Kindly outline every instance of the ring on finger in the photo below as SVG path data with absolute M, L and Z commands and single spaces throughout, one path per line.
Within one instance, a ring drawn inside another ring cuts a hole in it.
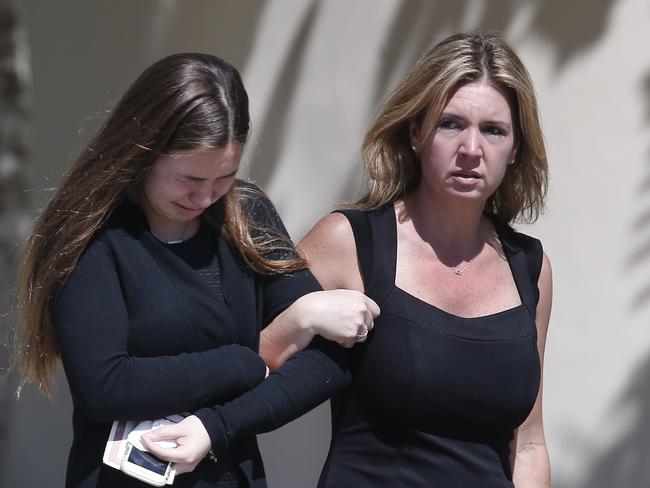
M 368 335 L 368 329 L 364 324 L 363 327 L 362 331 L 357 333 L 356 336 L 356 342 L 362 342 L 366 340 Z

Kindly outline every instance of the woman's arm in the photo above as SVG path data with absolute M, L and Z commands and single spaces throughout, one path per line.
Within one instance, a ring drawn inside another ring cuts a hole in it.
M 536 401 L 530 415 L 516 431 L 511 447 L 514 485 L 518 488 L 543 488 L 550 487 L 550 463 L 544 435 L 542 409 L 542 379 Z M 538 338 L 538 347 L 541 365 L 543 370 L 545 344 L 552 303 L 552 275 L 551 266 L 548 258 L 544 253 L 538 285 L 540 294 L 536 314 L 536 323 Z
M 81 258 L 72 274 L 55 299 L 54 320 L 61 357 L 72 394 L 78 407 L 93 420 L 108 421 L 120 419 L 155 418 L 195 409 L 233 398 L 262 381 L 266 370 L 263 360 L 250 348 L 234 344 L 194 353 L 146 357 L 137 357 L 129 354 L 129 314 L 116 268 L 103 245 L 96 241 Z

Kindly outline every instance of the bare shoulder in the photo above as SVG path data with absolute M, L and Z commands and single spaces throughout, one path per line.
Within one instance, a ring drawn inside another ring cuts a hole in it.
M 337 212 L 328 214 L 315 224 L 298 245 L 299 249 L 310 263 L 310 269 L 325 289 L 347 288 L 363 291 L 363 285 L 357 258 L 357 252 L 352 228 L 349 221 L 343 214 Z

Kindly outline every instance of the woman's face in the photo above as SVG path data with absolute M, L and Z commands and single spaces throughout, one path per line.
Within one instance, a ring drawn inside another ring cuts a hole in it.
M 233 184 L 240 165 L 243 148 L 240 143 L 231 143 L 223 148 L 215 149 L 181 151 L 176 153 L 159 157 L 144 176 L 141 194 L 139 200 L 151 228 L 154 232 L 163 233 L 183 232 L 189 222 L 199 218 L 203 211 L 225 195 Z
M 411 122 L 410 133 L 412 144 L 421 148 L 419 155 L 422 172 L 422 184 L 435 195 L 468 199 L 477 199 L 484 203 L 496 190 L 502 181 L 508 166 L 515 160 L 516 148 L 511 107 L 503 91 L 484 81 L 477 81 L 463 85 L 455 91 L 443 110 L 437 124 L 432 132 L 420 140 L 421 136 L 415 122 Z

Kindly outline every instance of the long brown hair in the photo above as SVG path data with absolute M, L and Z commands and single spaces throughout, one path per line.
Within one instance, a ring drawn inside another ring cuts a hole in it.
M 403 196 L 418 185 L 421 175 L 417 155 L 421 148 L 412 149 L 409 134 L 409 124 L 412 119 L 421 126 L 422 140 L 434 130 L 444 106 L 457 88 L 463 84 L 484 79 L 505 91 L 512 105 L 517 151 L 514 165 L 509 165 L 501 185 L 487 201 L 485 210 L 496 215 L 507 224 L 517 220 L 530 222 L 535 220 L 543 208 L 548 181 L 548 170 L 546 154 L 532 81 L 525 67 L 515 52 L 505 41 L 495 34 L 467 32 L 450 36 L 425 52 L 384 104 L 365 136 L 362 151 L 371 185 L 369 194 L 357 203 L 357 207 L 370 209 L 378 207 Z
M 146 172 L 160 155 L 186 150 L 222 148 L 232 142 L 243 144 L 247 141 L 250 125 L 247 94 L 237 70 L 219 57 L 195 53 L 181 53 L 165 57 L 146 69 L 117 103 L 102 126 L 67 173 L 52 199 L 36 221 L 34 229 L 27 242 L 25 254 L 19 273 L 18 296 L 18 325 L 16 331 L 16 362 L 22 373 L 23 381 L 33 378 L 44 393 L 49 393 L 48 376 L 57 366 L 59 354 L 53 327 L 52 298 L 71 273 L 90 240 L 119 201 L 141 181 Z M 223 232 L 249 268 L 260 273 L 287 272 L 304 268 L 307 264 L 294 254 L 283 253 L 286 259 L 272 260 L 269 251 L 279 248 L 293 249 L 289 240 L 260 227 L 250 219 L 247 210 L 252 200 L 262 195 L 250 186 L 235 184 L 229 192 L 204 213 L 206 220 Z

